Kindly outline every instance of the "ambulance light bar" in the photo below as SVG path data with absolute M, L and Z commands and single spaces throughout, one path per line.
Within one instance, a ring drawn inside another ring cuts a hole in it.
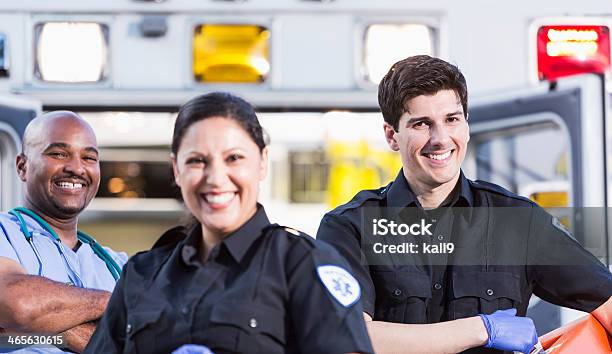
M 550 26 L 541 26 L 537 33 L 537 67 L 539 79 L 553 81 L 561 77 L 584 73 L 597 73 L 604 74 L 610 72 L 610 39 L 609 28 L 605 26 L 581 25 L 572 26 L 568 25 L 552 25 Z
M 203 24 L 196 27 L 193 42 L 193 74 L 196 81 L 206 83 L 260 83 L 265 81 L 270 71 L 269 47 L 270 43 L 270 32 L 267 28 L 257 25 L 208 24 Z
M 364 49 L 364 57 L 365 79 L 374 84 L 378 84 L 383 77 L 394 63 L 409 56 L 421 54 L 425 54 L 434 56 L 434 46 L 433 31 L 430 27 L 420 24 L 373 24 L 368 26 L 365 32 Z
M 47 22 L 36 25 L 36 37 L 35 47 L 36 51 L 35 74 L 40 80 L 50 82 L 77 83 L 90 83 L 104 80 L 108 67 L 108 27 L 104 24 L 89 22 Z

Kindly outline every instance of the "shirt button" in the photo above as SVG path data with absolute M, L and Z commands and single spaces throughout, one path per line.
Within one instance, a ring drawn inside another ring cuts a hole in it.
M 492 296 L 493 296 L 494 292 L 492 289 L 489 289 L 486 291 L 487 295 Z
M 131 333 L 132 329 L 132 325 L 131 324 L 127 324 L 126 328 L 126 332 L 127 334 Z
M 443 235 L 439 235 L 438 238 L 438 240 L 442 241 L 444 239 Z
M 189 313 L 189 308 L 185 306 L 186 307 L 182 307 L 181 309 L 181 313 L 184 315 L 188 315 Z
M 250 327 L 252 328 L 256 328 L 257 326 L 257 320 L 255 318 L 251 318 L 249 324 Z
M 400 296 L 402 294 L 402 290 L 400 289 L 395 289 L 393 292 L 394 295 L 396 296 Z
M 435 283 L 434 285 L 434 289 L 436 290 L 440 290 L 442 287 L 442 285 L 438 283 Z

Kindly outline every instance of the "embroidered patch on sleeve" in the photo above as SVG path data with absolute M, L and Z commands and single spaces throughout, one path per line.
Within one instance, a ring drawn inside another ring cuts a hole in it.
M 347 271 L 339 266 L 331 265 L 317 266 L 317 273 L 321 281 L 327 290 L 339 303 L 345 307 L 350 307 L 359 300 L 361 293 L 358 281 Z

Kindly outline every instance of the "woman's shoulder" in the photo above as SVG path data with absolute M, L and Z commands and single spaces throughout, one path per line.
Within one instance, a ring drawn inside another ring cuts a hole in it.
M 187 237 L 188 229 L 184 226 L 177 226 L 170 229 L 163 233 L 159 238 L 154 244 L 151 249 L 152 250 L 160 248 L 164 248 L 167 246 L 175 246 L 181 241 Z
M 285 244 L 287 248 L 287 252 L 291 253 L 298 258 L 300 253 L 303 256 L 310 254 L 322 254 L 334 257 L 338 255 L 334 248 L 323 241 L 317 240 L 308 234 L 290 227 L 275 224 L 270 226 L 273 227 L 272 232 L 269 233 L 277 243 Z
M 166 261 L 180 242 L 186 238 L 186 228 L 183 226 L 177 226 L 165 232 L 154 244 L 150 250 L 142 251 L 137 253 L 129 259 L 127 266 L 129 270 L 136 271 L 140 273 L 147 273 L 148 270 L 156 269 Z
M 305 233 L 290 227 L 285 226 L 277 224 L 270 224 L 266 229 L 265 233 L 269 236 L 271 236 L 273 240 L 280 243 L 297 244 L 301 244 L 305 246 L 310 248 L 315 247 L 315 239 L 311 236 Z

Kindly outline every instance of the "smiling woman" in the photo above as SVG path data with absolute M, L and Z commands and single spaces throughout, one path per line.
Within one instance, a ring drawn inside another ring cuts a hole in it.
M 260 181 L 265 178 L 267 171 L 268 149 L 265 145 L 262 129 L 248 103 L 228 95 L 226 99 L 235 99 L 234 106 L 222 107 L 218 106 L 220 102 L 214 102 L 220 98 L 212 96 L 203 102 L 192 101 L 184 106 L 181 113 L 183 117 L 195 117 L 190 119 L 177 119 L 172 147 L 172 159 L 175 178 L 187 207 L 202 226 L 204 239 L 204 259 L 215 245 L 226 235 L 236 230 L 255 214 Z
M 233 120 L 222 117 L 213 117 L 194 124 L 184 137 L 181 145 L 185 147 L 173 156 L 173 167 L 177 184 L 181 189 L 185 204 L 202 226 L 206 246 L 206 250 L 210 250 L 227 234 L 243 224 L 255 214 L 259 182 L 265 177 L 267 168 L 267 147 L 261 151 L 243 128 Z
M 171 229 L 162 236 L 151 251 L 138 254 L 130 260 L 114 293 L 107 311 L 86 351 L 92 353 L 144 352 L 149 353 L 167 353 L 187 344 L 195 344 L 212 349 L 215 353 L 254 352 L 277 353 L 291 352 L 320 353 L 373 352 L 363 319 L 359 284 L 347 270 L 348 266 L 332 248 L 295 230 L 270 223 L 262 205 L 257 203 L 260 182 L 267 176 L 268 149 L 261 126 L 251 105 L 242 99 L 227 93 L 212 93 L 194 98 L 182 107 L 176 120 L 172 144 L 172 161 L 175 180 L 180 189 L 185 205 L 196 221 L 193 225 Z

